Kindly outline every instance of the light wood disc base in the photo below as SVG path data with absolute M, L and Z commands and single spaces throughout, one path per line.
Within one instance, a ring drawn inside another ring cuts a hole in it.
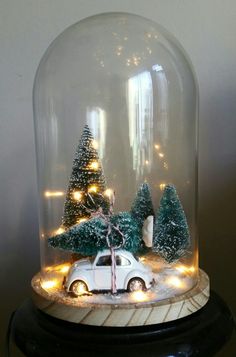
M 40 273 L 34 276 L 32 280 L 33 298 L 35 305 L 44 312 L 56 318 L 75 323 L 98 326 L 120 327 L 131 326 L 138 326 L 151 325 L 176 320 L 187 316 L 201 309 L 207 302 L 209 298 L 209 279 L 205 271 L 199 270 L 199 275 L 197 283 L 192 289 L 179 296 L 159 301 L 138 302 L 123 304 L 83 304 L 76 306 L 67 299 L 64 303 L 58 299 L 54 295 L 49 293 L 41 287 L 40 277 Z

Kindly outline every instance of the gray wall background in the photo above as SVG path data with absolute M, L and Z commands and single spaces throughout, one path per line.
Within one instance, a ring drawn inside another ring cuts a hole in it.
M 30 293 L 30 279 L 39 269 L 39 256 L 36 177 L 32 106 L 32 88 L 34 76 L 40 59 L 51 41 L 67 27 L 80 19 L 97 13 L 113 11 L 125 11 L 144 16 L 158 22 L 175 35 L 189 54 L 197 74 L 200 90 L 199 208 L 200 257 L 200 265 L 210 275 L 212 287 L 236 310 L 235 291 L 236 223 L 236 191 L 235 187 L 236 171 L 236 152 L 235 148 L 236 126 L 236 2 L 232 0 L 118 0 L 0 0 L 0 186 L 0 225 L 1 229 L 0 250 L 0 288 L 1 292 L 0 319 L 1 336 L 3 336 L 9 315 Z

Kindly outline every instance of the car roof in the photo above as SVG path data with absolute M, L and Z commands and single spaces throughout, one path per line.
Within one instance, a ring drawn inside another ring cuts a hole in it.
M 122 249 L 117 249 L 119 250 L 115 250 L 115 252 L 116 256 L 118 254 L 122 254 L 124 255 L 133 257 L 133 254 L 130 252 L 126 250 Z M 110 255 L 111 253 L 110 249 L 105 249 L 99 252 L 98 253 L 97 255 Z

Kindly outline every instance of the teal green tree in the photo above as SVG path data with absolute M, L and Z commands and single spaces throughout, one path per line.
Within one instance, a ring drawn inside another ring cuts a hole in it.
M 157 252 L 169 263 L 176 261 L 187 253 L 187 250 L 190 245 L 190 236 L 187 222 L 185 214 L 175 188 L 173 185 L 167 185 L 164 190 L 163 195 L 160 202 L 159 210 L 157 215 L 155 224 L 154 228 L 153 247 L 153 251 Z
M 97 151 L 94 144 L 95 142 L 92 134 L 88 126 L 85 125 L 78 148 L 75 154 L 71 173 L 64 206 L 64 212 L 62 220 L 62 226 L 67 229 L 82 220 L 91 217 L 92 213 L 97 211 L 101 207 L 105 213 L 109 208 L 109 202 L 103 194 L 106 187 L 104 175 Z
M 120 212 L 120 213 L 109 216 L 102 215 L 92 218 L 85 222 L 75 225 L 64 232 L 54 237 L 49 238 L 48 242 L 50 246 L 63 250 L 68 251 L 86 256 L 93 256 L 104 249 L 108 249 L 108 238 L 110 246 L 113 247 L 121 246 L 122 248 L 134 253 L 138 251 L 141 243 L 141 238 L 140 229 L 136 221 L 129 212 Z
M 150 190 L 148 183 L 143 183 L 137 192 L 137 194 L 131 208 L 131 214 L 137 222 L 140 228 L 142 228 L 144 221 L 147 217 L 153 215 L 154 217 L 154 212 L 151 195 Z

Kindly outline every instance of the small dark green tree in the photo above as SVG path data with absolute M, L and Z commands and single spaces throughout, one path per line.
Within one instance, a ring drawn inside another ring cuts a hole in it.
M 147 183 L 143 183 L 140 187 L 138 191 L 132 206 L 131 209 L 131 214 L 137 222 L 140 228 L 142 228 L 144 221 L 147 217 L 153 215 L 154 217 L 154 212 L 151 195 L 149 186 Z
M 141 237 L 140 230 L 138 225 L 129 212 L 121 212 L 121 213 L 113 215 L 107 220 L 100 217 L 94 218 L 80 224 L 75 225 L 63 233 L 50 238 L 49 238 L 48 242 L 50 246 L 63 250 L 81 254 L 87 256 L 92 256 L 97 254 L 97 252 L 108 248 L 107 239 L 108 226 L 110 223 L 111 229 L 109 236 L 109 241 L 112 246 L 119 246 L 122 242 L 122 236 L 124 241 L 122 248 L 134 253 L 138 251 L 141 241 Z
M 64 205 L 64 212 L 62 220 L 62 226 L 66 229 L 79 222 L 80 219 L 89 218 L 92 212 L 97 211 L 100 206 L 106 213 L 109 208 L 109 202 L 102 193 L 105 191 L 105 179 L 97 151 L 94 146 L 94 139 L 88 126 L 85 125 L 73 163 L 72 172 L 69 181 L 65 204 Z
M 163 195 L 161 199 L 159 209 L 156 220 L 154 228 L 153 251 L 158 252 L 169 264 L 177 260 L 182 256 L 186 254 L 186 251 L 190 244 L 190 236 L 187 222 L 185 214 L 175 188 L 173 185 L 167 185 L 164 190 Z

